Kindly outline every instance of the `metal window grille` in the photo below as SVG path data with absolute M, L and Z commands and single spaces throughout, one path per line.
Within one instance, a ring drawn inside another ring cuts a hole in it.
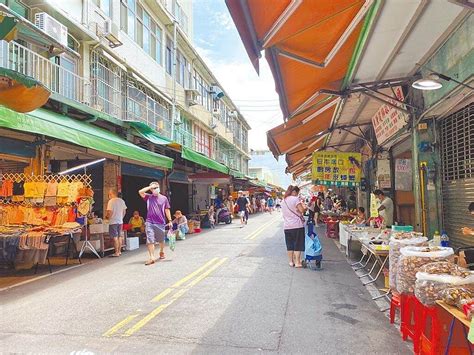
M 443 148 L 442 153 L 443 181 L 450 181 L 454 180 L 474 178 L 474 104 L 471 104 L 445 119 L 441 123 L 441 137 Z

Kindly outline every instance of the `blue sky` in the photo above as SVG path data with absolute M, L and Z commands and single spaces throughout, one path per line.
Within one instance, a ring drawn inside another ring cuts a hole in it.
M 266 61 L 262 59 L 260 63 L 260 78 L 252 66 L 225 4 L 224 0 L 193 0 L 194 32 L 194 44 L 200 54 L 204 59 L 226 91 L 252 127 L 249 133 L 249 147 L 255 149 L 267 149 L 266 138 L 266 131 L 283 122 L 273 79 Z

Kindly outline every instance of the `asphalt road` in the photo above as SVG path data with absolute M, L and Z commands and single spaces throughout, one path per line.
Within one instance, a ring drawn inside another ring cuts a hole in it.
M 214 230 L 190 236 L 186 241 L 178 242 L 175 252 L 167 251 L 167 260 L 145 267 L 146 253 L 144 248 L 123 254 L 122 258 L 107 258 L 0 293 L 0 353 L 54 353 L 77 354 L 121 353 L 155 354 L 160 353 L 232 354 L 253 353 L 312 354 L 328 353 L 335 354 L 411 354 L 409 344 L 403 342 L 397 331 L 377 308 L 347 262 L 331 240 L 322 237 L 324 252 L 323 270 L 296 269 L 288 267 L 282 232 L 281 215 L 274 213 L 251 217 L 248 225 L 243 228 L 236 224 L 220 226 Z

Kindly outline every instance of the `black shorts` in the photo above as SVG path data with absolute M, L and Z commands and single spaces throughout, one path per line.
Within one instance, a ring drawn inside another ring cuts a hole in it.
M 301 251 L 301 252 L 305 251 L 305 229 L 303 226 L 302 228 L 292 229 L 286 229 L 284 230 L 287 249 L 287 251 Z

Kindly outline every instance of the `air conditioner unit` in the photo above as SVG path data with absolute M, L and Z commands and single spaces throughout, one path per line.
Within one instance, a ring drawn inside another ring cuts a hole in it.
M 182 122 L 181 115 L 179 110 L 176 110 L 175 117 L 174 121 L 175 125 L 179 125 L 183 123 Z
M 225 95 L 223 91 L 220 87 L 216 85 L 212 85 L 211 87 L 210 85 L 210 92 L 213 96 L 215 101 L 216 100 L 219 100 L 225 96 Z
M 235 110 L 234 110 L 230 112 L 229 115 L 230 117 L 236 119 L 238 116 L 238 112 Z
M 113 48 L 120 46 L 123 44 L 119 39 L 119 27 L 115 23 L 110 20 L 106 20 L 104 23 L 104 30 L 102 36 L 108 40 L 109 41 L 109 45 L 112 49 Z
M 192 89 L 186 89 L 185 92 L 187 105 L 190 106 L 196 105 L 200 102 L 198 102 L 198 98 L 200 94 L 198 90 Z
M 212 116 L 215 117 L 219 117 L 221 116 L 221 112 L 220 109 L 216 108 L 215 107 L 212 111 Z
M 47 34 L 55 39 L 60 43 L 66 47 L 68 43 L 68 31 L 67 27 L 62 24 L 58 21 L 46 13 L 45 12 L 35 13 L 35 26 L 37 27 Z

